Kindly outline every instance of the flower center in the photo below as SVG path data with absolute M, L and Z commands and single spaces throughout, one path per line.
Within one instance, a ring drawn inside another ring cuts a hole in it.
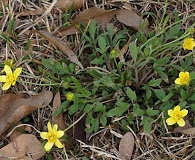
M 173 116 L 175 120 L 178 120 L 183 117 L 180 111 L 176 112 L 175 112 Z
M 55 141 L 57 138 L 55 133 L 51 132 L 49 132 L 48 135 L 48 141 L 52 142 L 56 142 Z
M 13 74 L 8 74 L 6 77 L 6 82 L 12 84 L 15 80 L 15 78 Z
M 188 84 L 189 82 L 189 78 L 186 76 L 182 77 L 181 80 L 182 84 Z

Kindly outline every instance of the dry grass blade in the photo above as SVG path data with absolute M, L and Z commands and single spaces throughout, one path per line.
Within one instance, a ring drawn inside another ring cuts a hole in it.
M 69 60 L 74 63 L 78 65 L 81 69 L 84 69 L 83 65 L 80 63 L 77 57 L 74 53 L 69 47 L 67 43 L 63 41 L 59 38 L 54 36 L 47 32 L 41 31 L 34 31 L 36 32 L 46 39 L 51 43 L 58 48 L 67 56 L 68 56 Z

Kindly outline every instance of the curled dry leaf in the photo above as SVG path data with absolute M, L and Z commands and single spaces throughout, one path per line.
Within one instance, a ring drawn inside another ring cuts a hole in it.
M 17 123 L 20 120 L 27 115 L 31 113 L 37 109 L 37 108 L 41 108 L 46 106 L 51 102 L 53 95 L 51 91 L 47 91 L 40 93 L 30 98 L 13 97 L 8 94 L 3 95 L 4 98 L 7 98 L 7 103 L 2 103 L 3 101 L 3 99 L 0 95 L 0 104 L 1 104 L 0 108 L 6 108 L 3 115 L 0 118 L 0 135 L 10 127 Z M 12 93 L 11 95 L 13 95 Z
M 124 24 L 136 30 L 138 30 L 139 29 L 141 24 L 143 21 L 141 17 L 131 10 L 122 9 L 118 9 L 120 10 L 117 10 L 116 16 L 118 20 L 119 21 Z
M 134 147 L 134 142 L 135 144 L 134 140 L 135 141 L 132 133 L 131 132 L 127 132 L 122 138 L 119 144 L 119 152 L 122 158 L 122 159 L 126 160 L 130 160 L 131 158 Z
M 67 10 L 65 9 L 72 9 L 77 10 L 81 8 L 85 3 L 87 0 L 58 0 L 55 5 L 55 6 L 64 12 Z
M 62 113 L 58 114 L 58 116 L 56 117 L 54 117 L 54 114 L 57 109 L 61 106 L 61 98 L 59 90 L 54 97 L 53 102 L 53 109 L 52 120 L 55 124 L 59 124 L 58 125 L 61 130 L 64 130 L 66 128 Z
M 83 66 L 79 61 L 77 57 L 71 49 L 70 49 L 68 44 L 60 39 L 60 38 L 54 36 L 47 32 L 41 31 L 37 31 L 36 29 L 35 33 L 36 32 L 46 39 L 51 43 L 58 48 L 67 56 L 68 56 L 69 60 L 74 63 L 78 65 L 82 70 L 83 68 Z
M 33 135 L 29 134 L 23 134 L 19 136 L 14 140 L 15 141 L 9 143 L 9 144 L 4 147 L 0 149 L 0 159 L 3 160 L 11 159 L 24 160 L 28 160 L 33 159 L 31 160 L 36 160 L 42 157 L 45 153 L 45 152 L 42 146 L 40 141 Z
M 93 20 L 97 22 L 97 23 L 102 25 L 105 26 L 108 24 L 115 15 L 116 14 L 116 10 L 106 10 L 99 8 L 95 7 L 91 7 L 91 8 L 85 10 L 78 15 L 76 17 L 71 23 L 73 24 L 67 28 L 62 28 L 57 31 L 61 33 L 58 35 L 67 35 L 74 34 L 79 32 L 77 28 L 75 26 L 76 24 L 83 23 L 88 24 L 90 20 Z
M 77 10 L 81 8 L 87 0 L 59 0 L 55 3 L 55 7 L 60 9 L 63 13 L 64 12 L 67 10 L 74 9 L 72 10 Z M 28 16 L 43 15 L 41 14 L 45 13 L 46 9 L 44 8 L 37 8 L 39 9 L 31 10 L 25 10 L 24 12 L 20 13 L 18 13 L 18 15 L 19 17 L 24 16 Z M 52 12 L 55 12 L 56 9 L 54 8 L 53 7 Z

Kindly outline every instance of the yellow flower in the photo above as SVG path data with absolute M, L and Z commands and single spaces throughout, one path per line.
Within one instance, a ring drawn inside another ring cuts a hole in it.
M 178 77 L 175 81 L 176 84 L 181 85 L 189 85 L 190 79 L 190 77 L 189 72 L 180 72 L 179 75 L 179 79 Z
M 74 94 L 70 92 L 69 91 L 66 95 L 67 100 L 72 101 L 74 98 Z
M 181 127 L 185 126 L 185 122 L 183 118 L 184 117 L 188 114 L 188 111 L 185 109 L 180 110 L 180 106 L 176 106 L 172 111 L 172 109 L 168 110 L 168 115 L 171 117 L 167 119 L 166 122 L 168 125 L 172 125 L 176 123 Z
M 49 121 L 47 125 L 48 131 L 49 132 L 41 132 L 40 135 L 42 139 L 46 139 L 49 141 L 45 144 L 44 149 L 47 151 L 51 150 L 51 148 L 52 148 L 54 144 L 59 148 L 63 148 L 64 147 L 62 143 L 59 141 L 59 137 L 60 138 L 64 135 L 64 131 L 61 130 L 57 131 L 58 127 L 58 126 L 56 123 L 53 127 L 53 129 L 50 122 Z
M 194 46 L 195 48 L 195 43 L 194 38 L 186 38 L 185 40 L 184 38 L 183 45 L 183 49 L 186 50 L 193 50 Z
M 22 70 L 22 68 L 17 68 L 13 73 L 11 69 L 8 65 L 5 65 L 3 70 L 5 71 L 6 75 L 4 75 L 0 76 L 0 82 L 5 82 L 5 84 L 4 84 L 2 89 L 5 90 L 9 89 L 12 84 L 14 86 L 17 80 L 19 75 L 21 74 Z

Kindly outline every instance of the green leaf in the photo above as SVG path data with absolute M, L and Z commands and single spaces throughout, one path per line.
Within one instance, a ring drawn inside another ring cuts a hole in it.
M 163 90 L 157 89 L 155 89 L 153 90 L 157 98 L 162 101 L 163 99 L 166 95 L 165 96 L 165 91 Z
M 98 38 L 98 46 L 100 47 L 101 51 L 105 52 L 106 50 L 106 46 L 107 46 L 105 38 L 101 36 L 101 37 Z
M 150 134 L 151 130 L 151 122 L 154 120 L 150 117 L 144 117 L 140 124 L 143 125 L 144 131 L 149 134 Z
M 86 113 L 88 113 L 93 109 L 94 105 L 90 104 L 87 104 L 84 108 L 83 112 L 84 111 Z
M 116 107 L 108 111 L 106 114 L 107 117 L 117 116 L 121 116 L 123 113 L 129 109 L 130 105 L 129 103 L 123 102 L 119 100 L 116 104 Z
M 171 92 L 169 92 L 169 94 L 165 96 L 162 100 L 162 102 L 165 102 L 169 100 L 174 94 Z
M 107 117 L 106 116 L 102 114 L 100 117 L 100 122 L 104 128 L 105 125 L 106 127 L 107 121 Z
M 129 45 L 130 54 L 133 60 L 136 62 L 138 54 L 138 49 L 136 43 L 137 42 L 131 42 Z
M 190 107 L 194 112 L 195 110 L 195 103 L 194 103 L 190 105 Z
M 178 33 L 181 29 L 181 24 L 180 23 L 178 24 L 174 25 L 176 26 L 171 27 L 167 34 L 165 35 L 167 35 L 166 38 L 168 39 L 172 38 L 178 34 Z
M 188 97 L 187 91 L 183 89 L 180 90 L 180 95 L 183 100 L 186 100 Z
M 159 110 L 153 110 L 153 108 L 149 108 L 146 110 L 146 114 L 149 116 L 154 116 L 158 114 L 159 112 Z
M 68 113 L 69 115 L 73 115 L 75 113 L 79 110 L 79 107 L 78 102 L 74 102 L 73 106 L 72 104 L 71 107 L 69 109 Z
M 78 91 L 80 92 L 85 96 L 89 96 L 90 94 L 90 92 L 83 88 L 79 82 L 75 77 L 71 76 L 71 78 L 75 85 Z
M 154 87 L 159 86 L 162 81 L 162 79 L 160 78 L 158 79 L 154 79 L 150 80 L 148 84 L 150 87 Z
M 138 116 L 143 116 L 145 112 L 144 110 L 140 109 L 139 105 L 138 104 L 134 104 L 133 107 L 133 113 L 137 115 Z
M 97 132 L 99 128 L 99 119 L 97 118 L 93 120 L 95 121 L 92 122 L 94 132 Z
M 195 79 L 195 72 L 191 72 L 190 74 L 190 78 L 191 80 Z
M 93 20 L 90 21 L 89 30 L 89 34 L 93 41 L 95 39 L 96 27 L 97 29 L 96 22 Z
M 54 117 L 56 117 L 65 110 L 66 110 L 66 107 L 68 103 L 68 101 L 64 101 L 54 112 Z
M 129 97 L 131 101 L 136 101 L 137 97 L 135 91 L 134 91 L 130 88 L 128 86 L 126 93 L 128 97 L 128 99 Z
M 150 87 L 146 88 L 146 99 L 150 99 L 152 94 L 152 92 L 150 88 L 148 88 Z

